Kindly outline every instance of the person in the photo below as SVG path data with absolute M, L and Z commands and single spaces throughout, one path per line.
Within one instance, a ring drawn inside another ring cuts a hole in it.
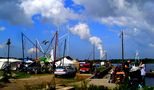
M 112 82 L 114 70 L 112 69 L 110 73 L 110 77 L 108 82 L 111 83 Z
M 125 62 L 124 65 L 124 71 L 126 75 L 127 76 L 128 76 L 130 67 L 129 66 L 130 62 L 131 64 L 130 60 L 129 60 Z
M 143 61 L 140 61 L 139 67 L 145 69 L 145 65 Z
M 139 67 L 140 67 L 141 75 L 142 79 L 141 77 L 142 83 L 143 87 L 145 84 L 145 77 L 146 73 L 145 69 L 145 65 L 143 61 L 141 61 Z

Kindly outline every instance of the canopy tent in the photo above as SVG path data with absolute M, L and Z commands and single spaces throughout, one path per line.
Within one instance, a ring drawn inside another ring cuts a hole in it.
M 11 65 L 11 69 L 14 70 L 16 69 L 17 65 L 17 63 L 23 62 L 22 61 L 17 59 L 11 58 L 10 57 L 9 61 Z M 6 65 L 8 60 L 7 58 L 6 58 L 1 58 L 0 61 L 0 69 L 2 69 L 5 63 Z
M 77 63 L 77 61 L 73 59 L 69 56 L 64 57 L 60 58 L 56 61 L 55 65 L 56 63 L 56 66 L 63 65 L 63 66 L 67 66 L 71 64 L 74 64 L 76 61 Z

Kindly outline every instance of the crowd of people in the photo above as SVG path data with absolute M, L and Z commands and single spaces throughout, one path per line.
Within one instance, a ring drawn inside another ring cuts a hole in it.
M 116 83 L 120 84 L 122 83 L 126 83 L 131 86 L 138 87 L 136 88 L 140 87 L 144 87 L 145 85 L 145 77 L 146 73 L 145 69 L 145 65 L 144 61 L 138 61 L 134 62 L 134 63 L 129 60 L 126 61 L 120 65 L 115 67 L 114 70 L 111 71 L 111 74 L 109 82 L 112 83 Z
M 40 73 L 51 73 L 52 71 L 52 64 L 48 62 L 44 62 L 42 63 L 39 61 L 35 61 L 28 63 L 24 62 L 18 63 L 16 70 L 20 72 L 33 73 L 37 74 Z

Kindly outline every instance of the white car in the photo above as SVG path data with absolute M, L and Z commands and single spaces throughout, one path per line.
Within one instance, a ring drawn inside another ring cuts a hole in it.
M 74 76 L 76 73 L 76 68 L 71 66 L 57 66 L 54 72 L 55 76 L 55 77 L 60 76 Z

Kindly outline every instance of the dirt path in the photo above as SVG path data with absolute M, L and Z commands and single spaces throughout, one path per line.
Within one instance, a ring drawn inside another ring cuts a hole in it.
M 115 88 L 117 85 L 113 83 L 108 83 L 110 76 L 110 72 L 101 79 L 91 79 L 90 77 L 86 79 L 88 85 L 92 85 L 91 84 L 99 86 L 105 86 L 111 89 Z M 81 81 L 73 83 L 70 85 L 76 85 L 81 86 Z M 91 77 L 93 76 L 92 74 Z M 111 71 L 111 70 L 110 69 L 110 71 Z
M 107 87 L 111 89 L 115 88 L 116 86 L 117 85 L 113 83 L 109 83 L 109 81 L 108 83 L 110 76 L 111 69 L 110 72 L 101 79 L 89 79 L 89 83 L 87 84 L 91 84 L 101 86 L 102 85 Z

